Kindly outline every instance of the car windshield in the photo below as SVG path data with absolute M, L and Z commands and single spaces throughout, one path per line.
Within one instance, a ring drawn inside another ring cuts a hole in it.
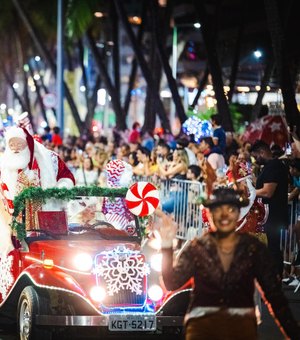
M 123 198 L 119 197 L 114 198 L 104 197 L 85 196 L 85 197 L 80 196 L 68 201 L 63 201 L 51 199 L 46 201 L 42 206 L 42 210 L 37 212 L 38 228 L 42 231 L 58 235 L 91 234 L 95 234 L 96 231 L 105 238 L 110 237 L 139 237 L 138 220 L 128 209 Z

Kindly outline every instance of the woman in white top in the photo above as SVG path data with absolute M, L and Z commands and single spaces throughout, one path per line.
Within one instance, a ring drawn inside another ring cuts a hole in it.
M 96 185 L 98 180 L 99 175 L 98 174 L 98 170 L 94 169 L 93 161 L 92 161 L 91 157 L 87 156 L 85 156 L 83 160 L 83 164 L 76 170 L 75 175 L 76 186 L 81 186 Z

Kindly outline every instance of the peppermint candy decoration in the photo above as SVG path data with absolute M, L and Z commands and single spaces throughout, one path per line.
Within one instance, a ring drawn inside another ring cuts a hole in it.
M 146 216 L 152 214 L 158 206 L 160 201 L 159 198 L 159 193 L 155 186 L 148 182 L 137 182 L 132 185 L 128 190 L 125 199 L 128 208 L 134 215 L 139 216 Z

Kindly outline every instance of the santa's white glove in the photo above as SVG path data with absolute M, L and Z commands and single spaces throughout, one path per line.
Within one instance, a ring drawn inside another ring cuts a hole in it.
M 154 228 L 158 230 L 157 236 L 160 240 L 161 244 L 161 248 L 172 248 L 173 246 L 173 240 L 175 239 L 177 230 L 177 225 L 175 221 L 174 222 L 172 218 L 161 211 L 157 210 L 155 214 L 158 218 L 158 219 L 154 224 Z
M 62 178 L 58 180 L 57 184 L 57 188 L 63 188 L 70 189 L 74 187 L 74 184 L 72 180 L 68 178 Z

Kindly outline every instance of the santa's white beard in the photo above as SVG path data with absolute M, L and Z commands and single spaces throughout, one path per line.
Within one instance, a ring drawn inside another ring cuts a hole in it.
M 18 153 L 14 153 L 7 147 L 1 158 L 1 178 L 2 182 L 6 184 L 11 195 L 13 200 L 16 194 L 18 174 L 18 170 L 24 170 L 28 166 L 30 159 L 30 151 L 28 147 Z
M 15 170 L 24 169 L 28 166 L 30 159 L 30 151 L 28 147 L 25 148 L 25 149 L 17 153 L 13 152 L 8 148 L 7 147 L 1 159 L 1 168 L 6 168 L 11 170 Z

